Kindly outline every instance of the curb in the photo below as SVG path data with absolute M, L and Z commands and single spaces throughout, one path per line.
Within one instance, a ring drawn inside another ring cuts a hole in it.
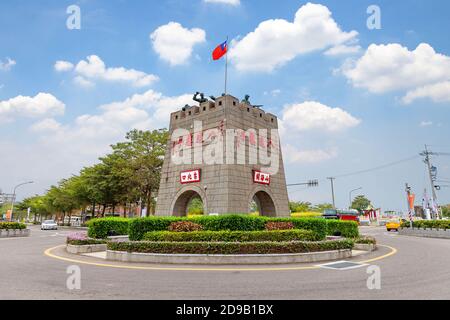
M 351 249 L 344 249 L 340 250 L 287 254 L 271 254 L 263 255 L 259 254 L 225 255 L 184 254 L 162 254 L 129 252 L 106 250 L 106 260 L 126 262 L 135 262 L 159 264 L 187 264 L 202 265 L 206 264 L 211 265 L 235 265 L 284 264 L 315 262 L 326 261 L 350 258 L 353 255 Z

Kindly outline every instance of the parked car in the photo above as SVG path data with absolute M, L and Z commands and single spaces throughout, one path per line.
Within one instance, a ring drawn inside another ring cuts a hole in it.
M 57 224 L 54 220 L 45 220 L 41 225 L 41 230 L 56 230 L 58 229 L 58 225 Z

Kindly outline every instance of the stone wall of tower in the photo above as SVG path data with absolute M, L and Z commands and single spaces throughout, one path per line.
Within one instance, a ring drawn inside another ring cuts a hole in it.
M 277 174 L 271 176 L 270 185 L 262 185 L 253 183 L 253 170 L 260 170 L 260 165 L 248 164 L 248 158 L 246 157 L 246 164 L 227 164 L 226 153 L 226 144 L 223 145 L 223 163 L 210 165 L 204 164 L 175 165 L 171 161 L 173 142 L 169 142 L 161 175 L 161 182 L 157 200 L 156 215 L 174 215 L 173 209 L 175 201 L 182 195 L 194 190 L 202 199 L 205 207 L 206 214 L 247 213 L 254 193 L 262 191 L 267 193 L 275 204 L 277 216 L 289 216 L 288 200 L 282 156 L 280 151 L 279 169 Z M 184 108 L 171 114 L 169 132 L 171 136 L 175 129 L 182 128 L 194 133 L 194 121 L 201 121 L 204 130 L 219 128 L 224 132 L 228 129 L 241 129 L 245 131 L 250 128 L 257 129 L 278 129 L 277 117 L 249 104 L 240 102 L 235 97 L 228 95 L 217 98 L 215 102 L 209 101 L 202 103 L 198 106 Z M 201 169 L 201 182 L 182 184 L 180 180 L 180 173 L 184 170 Z M 249 142 L 246 138 L 246 156 L 249 152 Z

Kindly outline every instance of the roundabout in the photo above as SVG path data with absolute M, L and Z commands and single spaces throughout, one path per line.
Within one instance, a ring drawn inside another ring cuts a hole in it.
M 143 263 L 127 263 L 116 261 L 108 261 L 99 255 L 95 256 L 89 255 L 80 255 L 70 254 L 65 251 L 65 244 L 46 249 L 43 253 L 48 257 L 72 263 L 89 265 L 108 268 L 131 269 L 161 271 L 222 271 L 226 272 L 247 271 L 285 271 L 302 270 L 321 269 L 320 265 L 309 263 L 282 265 L 267 265 L 255 267 L 256 266 L 238 265 L 222 267 L 218 266 L 201 267 L 189 265 L 182 266 L 164 265 L 159 265 Z M 396 254 L 398 249 L 387 245 L 378 245 L 379 249 L 371 253 L 359 254 L 347 260 L 353 262 L 363 265 L 387 258 Z

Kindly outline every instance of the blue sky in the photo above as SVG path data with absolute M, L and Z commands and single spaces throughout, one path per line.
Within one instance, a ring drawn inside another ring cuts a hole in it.
M 427 143 L 433 150 L 450 152 L 448 120 L 450 115 L 450 44 L 446 31 L 450 29 L 449 1 L 377 1 L 381 14 L 381 30 L 367 29 L 367 9 L 374 1 L 322 1 L 309 4 L 305 1 L 235 0 L 231 4 L 200 0 L 137 1 L 14 1 L 0 3 L 0 188 L 7 193 L 17 183 L 30 179 L 37 182 L 21 189 L 19 197 L 40 193 L 60 179 L 77 172 L 82 166 L 91 164 L 132 127 L 151 129 L 166 125 L 167 114 L 188 102 L 192 93 L 199 90 L 209 95 L 220 95 L 223 90 L 223 61 L 212 62 L 211 51 L 228 36 L 232 39 L 230 47 L 229 92 L 239 98 L 248 93 L 255 104 L 264 104 L 264 109 L 278 115 L 285 129 L 282 137 L 288 184 L 318 178 L 321 186 L 313 189 L 289 188 L 291 199 L 315 202 L 331 202 L 328 177 L 375 167 L 417 155 Z M 402 210 L 405 206 L 404 183 L 409 182 L 420 199 L 424 188 L 428 186 L 424 164 L 417 158 L 396 166 L 336 180 L 336 198 L 338 207 L 347 207 L 349 190 L 363 186 L 362 192 L 382 209 Z M 66 8 L 75 4 L 81 9 L 81 30 L 68 30 Z M 440 178 L 450 179 L 449 156 L 433 158 Z M 441 203 L 450 203 L 450 188 L 444 188 L 437 193 Z

